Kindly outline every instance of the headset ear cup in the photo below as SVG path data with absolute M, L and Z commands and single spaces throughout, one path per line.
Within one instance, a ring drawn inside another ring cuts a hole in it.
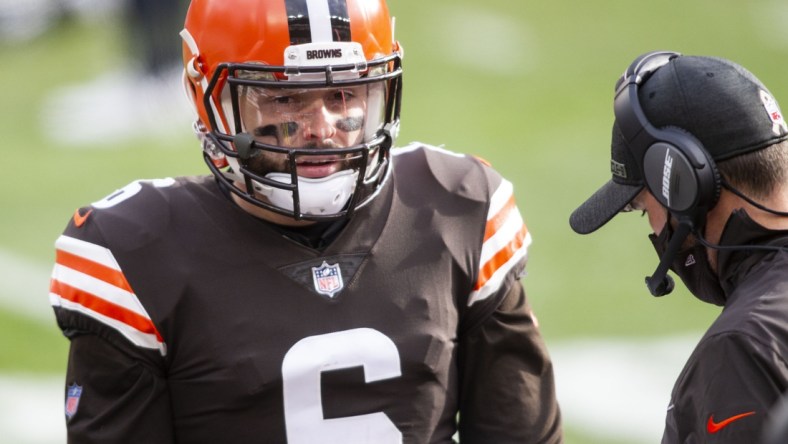
M 676 216 L 688 217 L 698 226 L 702 225 L 706 213 L 716 204 L 719 195 L 720 183 L 716 165 L 697 139 L 685 130 L 673 127 L 665 127 L 658 129 L 651 127 L 654 142 L 648 146 L 642 160 L 643 176 L 650 191 L 657 201 Z
M 719 198 L 721 187 L 721 181 L 719 172 L 715 162 L 703 145 L 695 136 L 688 131 L 682 128 L 674 126 L 668 126 L 661 129 L 675 134 L 677 139 L 682 140 L 682 143 L 676 143 L 677 147 L 683 154 L 689 158 L 698 158 L 704 160 L 704 167 L 700 169 L 693 169 L 697 172 L 698 194 L 697 208 L 707 211 L 711 210 L 716 204 Z

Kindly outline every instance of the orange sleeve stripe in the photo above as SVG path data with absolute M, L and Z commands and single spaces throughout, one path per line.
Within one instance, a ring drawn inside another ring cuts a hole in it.
M 513 239 L 505 247 L 500 250 L 489 260 L 483 265 L 480 271 L 480 275 L 475 287 L 474 291 L 478 290 L 486 284 L 498 269 L 508 262 L 523 245 L 528 230 L 524 224 L 521 229 Z
M 141 332 L 148 334 L 155 335 L 159 343 L 164 341 L 150 319 L 136 313 L 118 305 L 110 302 L 86 291 L 78 289 L 53 278 L 50 283 L 50 288 L 51 292 L 65 299 L 108 317 L 123 323 Z
M 494 235 L 503 224 L 507 221 L 510 214 L 515 208 L 515 200 L 513 194 L 505 205 L 500 210 L 497 214 L 487 221 L 485 230 L 484 239 L 485 242 Z
M 56 250 L 56 262 L 59 264 L 74 270 L 88 275 L 129 292 L 133 293 L 131 288 L 123 273 L 120 271 L 62 250 Z

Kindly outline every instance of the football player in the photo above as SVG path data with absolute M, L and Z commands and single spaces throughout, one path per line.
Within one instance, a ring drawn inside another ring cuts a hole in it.
M 418 143 L 392 150 L 398 130 L 402 87 L 402 48 L 393 36 L 393 24 L 384 0 L 193 0 L 182 32 L 185 87 L 198 115 L 195 127 L 211 175 L 136 181 L 77 212 L 56 242 L 57 256 L 49 294 L 60 326 L 71 342 L 66 385 L 66 423 L 70 442 L 225 442 L 357 444 L 448 443 L 458 436 L 462 443 L 557 443 L 563 439 L 551 362 L 520 282 L 531 238 L 514 201 L 512 185 L 481 160 Z

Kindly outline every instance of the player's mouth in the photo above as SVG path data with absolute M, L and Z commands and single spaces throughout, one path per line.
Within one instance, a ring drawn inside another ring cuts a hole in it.
M 339 171 L 342 163 L 341 158 L 336 156 L 329 156 L 325 157 L 321 156 L 305 156 L 296 162 L 298 176 L 309 178 L 319 178 L 328 176 Z

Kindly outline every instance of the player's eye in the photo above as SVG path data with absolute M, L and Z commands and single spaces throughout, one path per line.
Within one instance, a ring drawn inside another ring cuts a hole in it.
M 280 95 L 269 96 L 267 100 L 274 108 L 278 112 L 293 112 L 302 108 L 306 103 L 303 96 L 296 94 L 284 94 Z
M 335 101 L 342 102 L 344 102 L 352 99 L 353 97 L 353 93 L 348 90 L 338 90 L 334 92 L 333 92 L 330 98 Z

